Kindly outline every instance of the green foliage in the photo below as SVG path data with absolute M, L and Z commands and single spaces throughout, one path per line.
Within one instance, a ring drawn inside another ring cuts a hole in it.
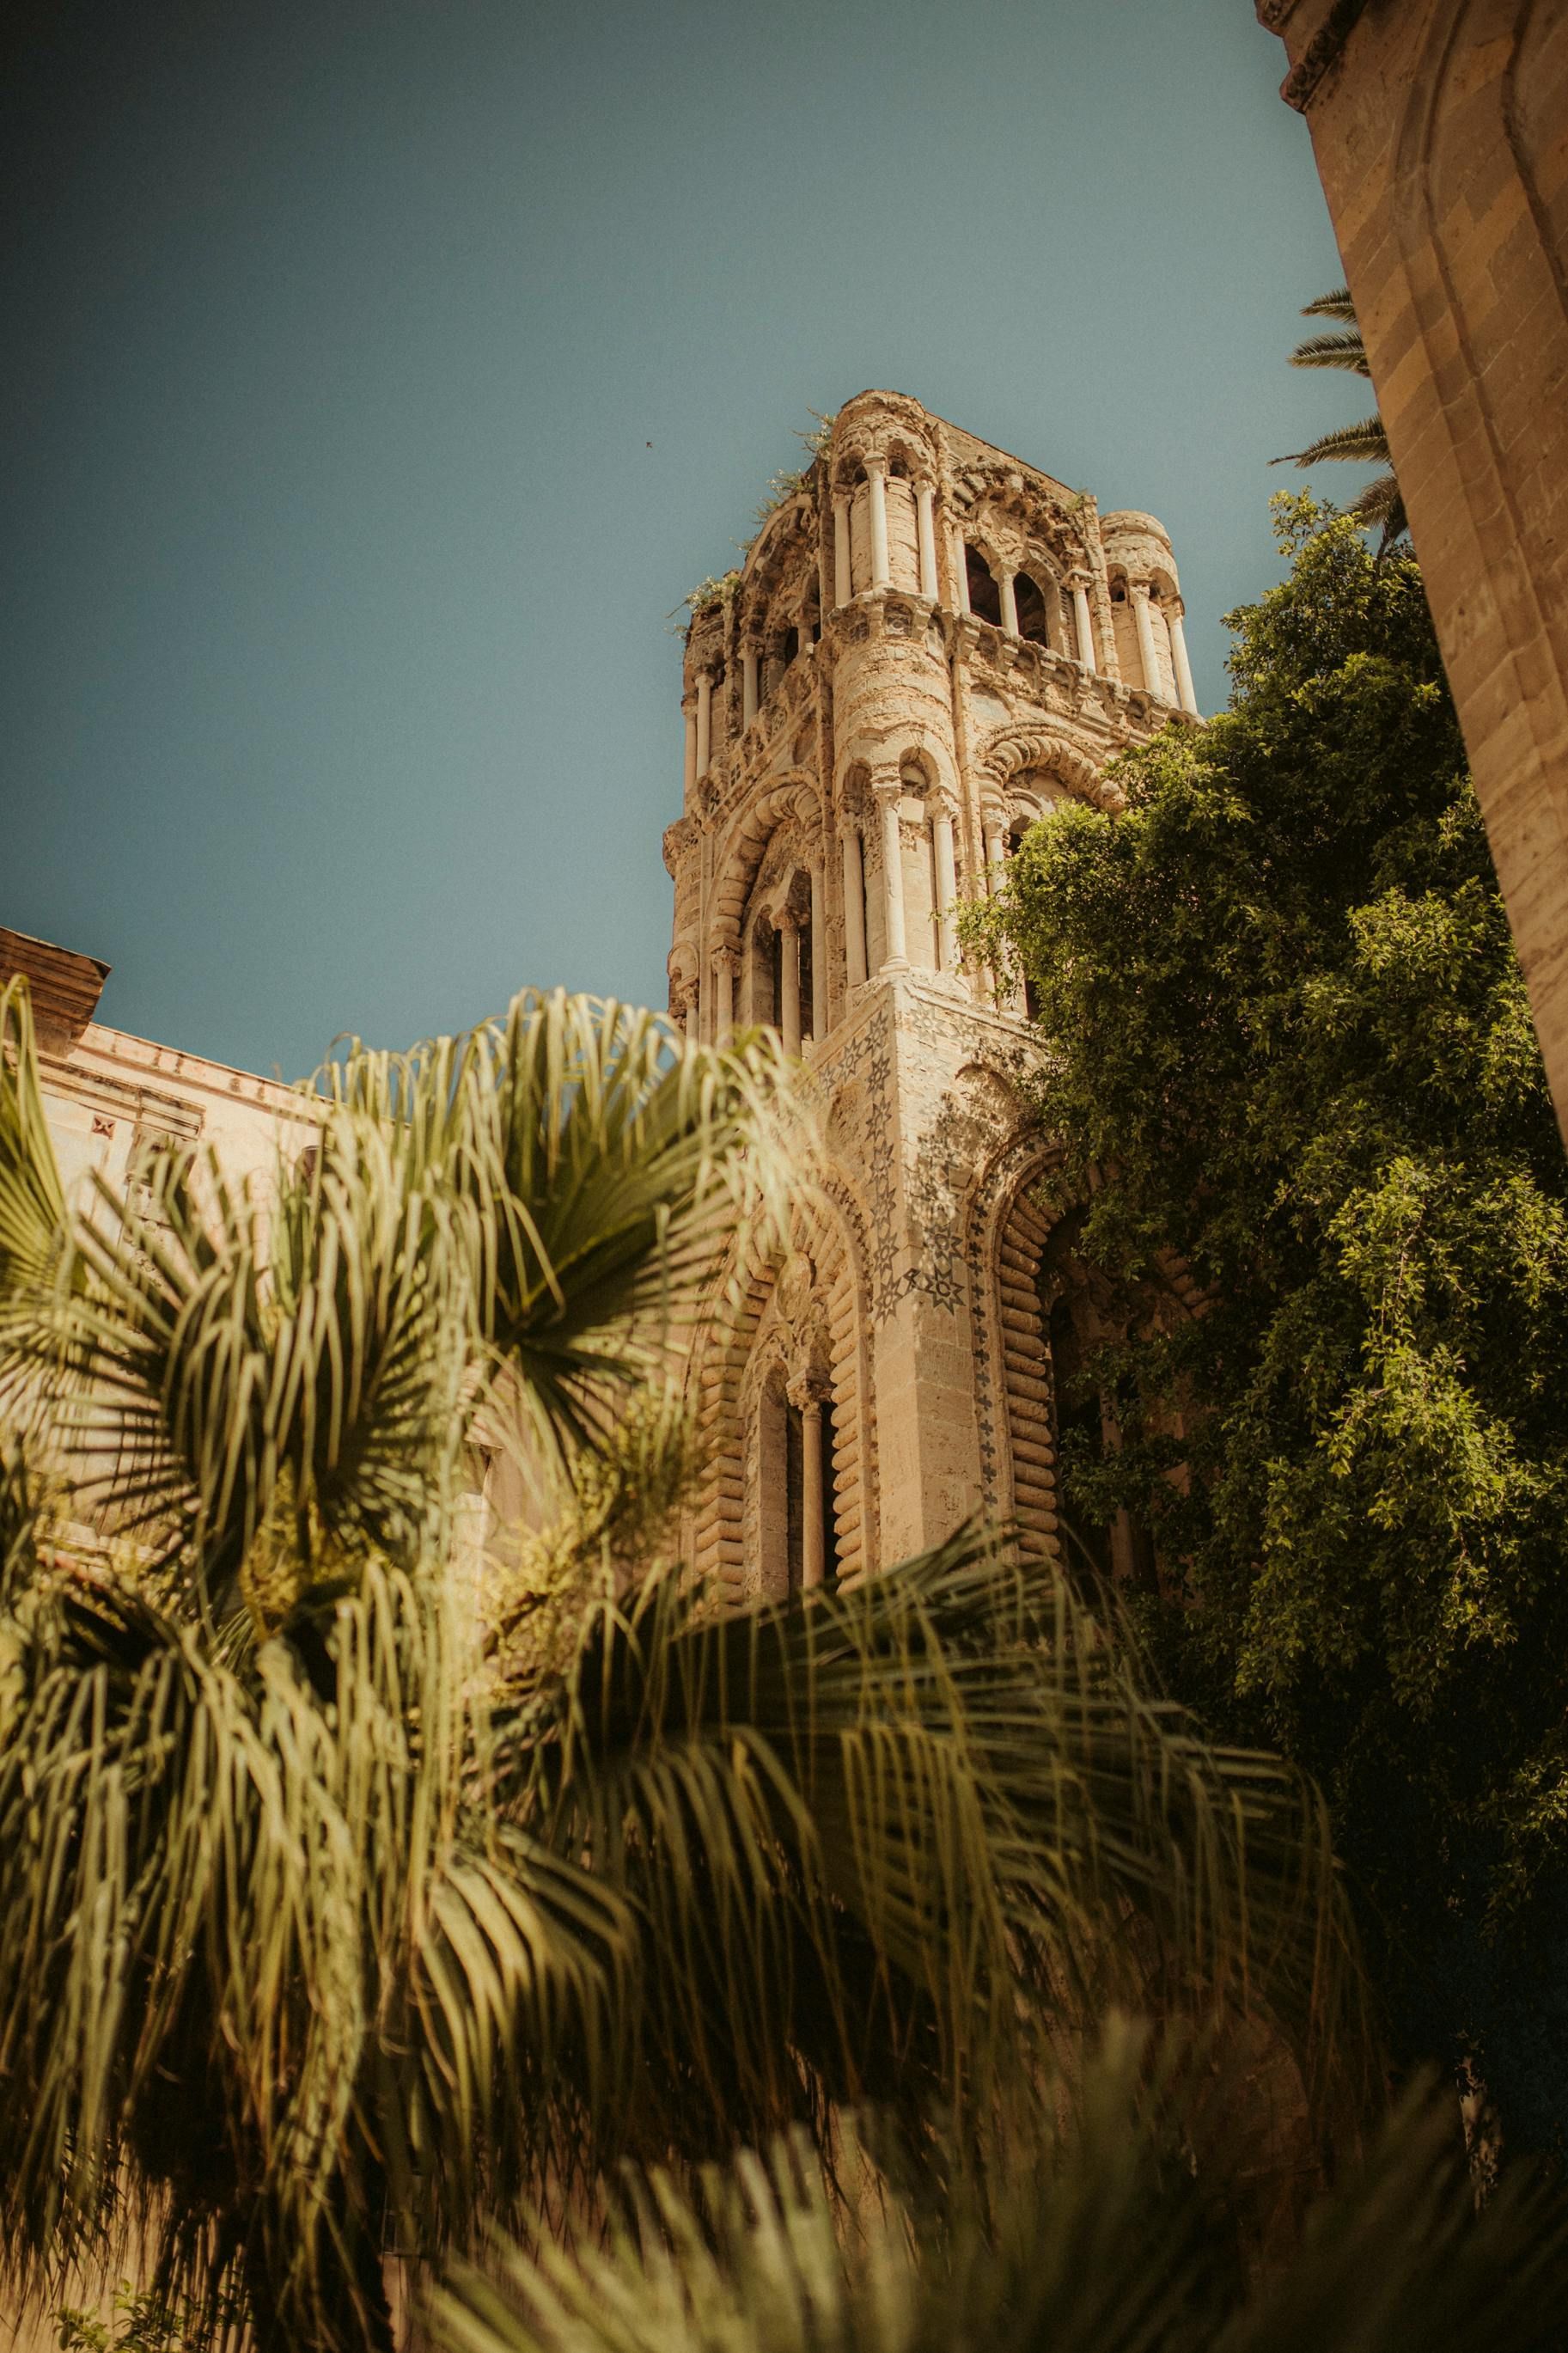
M 57 2316 L 57 2341 L 61 2353 L 207 2353 L 214 2337 L 214 2321 L 187 2297 L 171 2303 L 160 2295 L 123 2282 L 113 2296 L 111 2316 L 106 2320 L 84 2308 L 62 2307 Z M 217 2327 L 236 2326 L 241 2315 L 227 2306 L 217 2316 Z
M 1568 1787 L 1568 1172 L 1415 562 L 1371 559 L 1352 522 L 1279 501 L 1290 578 L 1236 616 L 1233 707 L 1203 729 L 1175 728 L 1117 765 L 1126 815 L 1068 806 L 1028 835 L 994 913 L 970 919 L 978 948 L 1015 955 L 1035 981 L 1044 1058 L 1038 1107 L 1066 1147 L 1062 1193 L 1089 1201 L 1084 1250 L 1119 1294 L 1130 1337 L 1098 1366 L 1127 1437 L 1124 1451 L 1068 1479 L 1072 1508 L 1097 1519 L 1125 1504 L 1154 1529 L 1166 1582 L 1141 1602 L 1147 1636 L 1173 1688 L 1229 1736 L 1273 1741 L 1323 1779 L 1405 2045 L 1452 2056 L 1474 2049 L 1515 2133 L 1536 2138 L 1568 2118 L 1563 2015 L 1553 1990 L 1565 1950 L 1561 1829 Z
M 1295 2228 L 1266 2225 L 1267 2163 L 1236 2124 L 1237 2088 L 1188 2051 L 1119 2021 L 1080 2071 L 996 2156 L 990 2189 L 970 2174 L 937 2212 L 897 2191 L 853 2144 L 839 2164 L 837 2203 L 798 2142 L 706 2174 L 695 2200 L 663 2175 L 634 2179 L 608 2242 L 577 2252 L 500 2250 L 492 2277 L 461 2267 L 433 2304 L 432 2327 L 442 2353 L 1389 2353 L 1484 2343 L 1491 2353 L 1554 2348 L 1568 2280 L 1568 2228 L 1560 2197 L 1542 2182 L 1516 2179 L 1478 2213 L 1459 2148 L 1453 2103 L 1419 2087 L 1405 2097 L 1366 2158 Z
M 835 417 L 812 411 L 813 427 L 796 434 L 806 452 L 806 464 L 799 470 L 780 470 L 770 477 L 763 498 L 755 511 L 755 526 L 760 530 L 778 509 L 805 487 L 815 465 L 829 452 Z
M 706 577 L 682 600 L 693 622 L 702 613 L 717 607 L 726 607 L 733 601 L 742 575 L 740 568 L 735 566 L 721 575 Z
M 1368 2044 L 1352 1938 L 1316 1794 L 1270 1757 L 1208 1748 L 1177 1711 L 1154 1704 L 1064 1590 L 968 1537 L 853 1589 L 728 1615 L 673 1569 L 631 1579 L 641 1549 L 659 1544 L 693 1468 L 689 1430 L 665 1386 L 688 1318 L 724 1312 L 722 1272 L 773 1251 L 813 1199 L 780 1058 L 762 1042 L 715 1054 L 617 1005 L 525 996 L 500 1024 L 396 1058 L 354 1051 L 320 1078 L 314 1154 L 279 1167 L 265 1201 L 226 1190 L 213 1162 L 171 1156 L 137 1193 L 65 1202 L 42 1124 L 24 997 L 14 991 L 0 1076 L 0 1367 L 16 1430 L 0 1465 L 0 2274 L 23 2295 L 135 2249 L 167 2303 L 211 2326 L 236 2295 L 261 2353 L 389 2347 L 383 2257 L 426 2264 L 473 2244 L 484 2216 L 522 2228 L 539 2195 L 571 2201 L 621 2156 L 690 2164 L 800 2126 L 828 2147 L 842 2103 L 875 2101 L 914 2150 L 943 2105 L 965 2132 L 1058 2032 L 1081 2029 L 1118 1998 L 1273 2039 L 1324 2132 L 1364 2085 Z M 462 1568 L 463 1477 L 473 1449 L 500 1450 L 562 1514 L 512 1565 L 510 1599 L 481 1625 Z M 87 1507 L 121 1541 L 106 1560 L 79 1523 Z

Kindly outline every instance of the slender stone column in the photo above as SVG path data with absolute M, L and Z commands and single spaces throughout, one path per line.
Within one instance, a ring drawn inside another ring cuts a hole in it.
M 868 978 L 863 859 L 861 837 L 858 828 L 849 826 L 842 836 L 842 873 L 844 895 L 847 985 L 854 988 Z M 814 969 L 822 954 L 820 945 L 814 945 Z
M 921 482 L 916 489 L 917 520 L 921 595 L 933 603 L 939 601 L 933 512 L 933 486 L 928 482 Z
M 1004 885 L 1005 862 L 1005 833 L 1003 820 L 988 812 L 984 820 L 984 834 L 987 896 L 995 897 Z
M 742 650 L 742 727 L 749 726 L 755 716 L 758 705 L 758 685 L 759 658 L 757 647 L 748 644 Z
M 936 894 L 941 966 L 944 972 L 954 973 L 959 963 L 955 910 L 957 892 L 953 822 L 956 812 L 955 805 L 948 796 L 939 792 L 932 800 L 932 817 Z
M 1144 685 L 1150 692 L 1163 699 L 1164 693 L 1156 654 L 1147 584 L 1129 583 L 1129 593 L 1132 605 Z
M 961 525 L 955 522 L 952 529 L 952 543 L 957 610 L 968 616 L 972 611 L 968 577 L 965 543 Z
M 886 952 L 882 969 L 906 966 L 907 955 L 900 814 L 903 791 L 901 780 L 896 778 L 875 786 L 874 791 L 879 812 L 883 869 Z
M 684 711 L 685 748 L 685 797 L 689 802 L 699 775 L 696 712 L 694 708 Z
M 1167 617 L 1181 708 L 1196 716 L 1198 708 L 1184 636 L 1183 607 L 1178 604 L 1168 609 Z
M 888 587 L 891 583 L 887 516 L 885 462 L 879 458 L 867 460 L 871 551 L 871 587 L 875 590 Z
M 696 1044 L 700 1038 L 700 995 L 698 984 L 694 981 L 687 994 L 684 1014 L 685 1035 L 688 1044 Z
M 812 635 L 813 618 L 810 609 L 806 607 L 797 617 L 796 631 L 797 638 L 797 655 L 809 654 L 815 641 Z
M 810 867 L 810 934 L 812 956 L 812 978 L 811 1008 L 813 1039 L 821 1039 L 828 1028 L 827 1013 L 826 934 L 823 915 L 824 901 L 824 868 L 818 858 Z
M 1072 592 L 1078 646 L 1078 658 L 1082 667 L 1092 672 L 1096 668 L 1093 631 L 1087 585 L 1080 577 L 1072 582 Z
M 834 528 L 834 600 L 836 607 L 846 605 L 851 600 L 852 587 L 850 522 L 850 503 L 847 496 L 836 496 L 833 502 Z
M 699 670 L 697 679 L 698 699 L 696 720 L 696 756 L 698 776 L 701 776 L 707 773 L 710 760 L 712 675 L 708 670 Z
M 998 581 L 1003 630 L 1006 634 L 1016 638 L 1018 633 L 1015 577 L 1011 570 L 1005 567 L 1002 571 Z
M 740 959 L 734 948 L 722 946 L 715 951 L 711 959 L 716 988 L 716 1002 L 714 1033 L 716 1044 L 722 1046 L 729 1042 L 733 1028 L 733 989 Z
M 776 919 L 781 940 L 782 1004 L 778 1009 L 779 1026 L 785 1054 L 797 1057 L 801 1049 L 799 931 L 795 916 L 785 910 Z
M 821 1587 L 825 1573 L 823 1409 L 820 1394 L 813 1384 L 803 1392 L 799 1408 L 802 1419 L 802 1589 L 808 1591 Z

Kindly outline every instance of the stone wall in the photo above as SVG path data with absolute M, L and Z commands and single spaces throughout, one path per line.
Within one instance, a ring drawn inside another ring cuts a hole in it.
M 1306 117 L 1335 229 L 1534 1009 L 1560 1121 L 1568 1134 L 1568 8 L 1563 0 L 1257 0 L 1259 20 L 1281 35 L 1291 66 L 1281 94 Z

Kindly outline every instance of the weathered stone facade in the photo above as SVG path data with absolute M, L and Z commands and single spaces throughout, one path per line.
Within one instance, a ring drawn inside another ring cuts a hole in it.
M 984 895 L 1025 827 L 1059 797 L 1105 798 L 1104 764 L 1194 706 L 1175 565 L 1164 530 L 1147 514 L 1099 515 L 1094 501 L 889 393 L 865 393 L 840 410 L 823 454 L 763 526 L 730 593 L 695 612 L 686 649 L 686 806 L 664 840 L 676 898 L 669 1003 L 690 1036 L 716 1042 L 741 1023 L 772 1022 L 804 1059 L 825 1125 L 827 1208 L 782 1263 L 752 1266 L 740 1318 L 703 1335 L 691 1364 L 712 1466 L 688 1533 L 699 1566 L 738 1591 L 863 1573 L 945 1536 L 972 1513 L 1016 1516 L 1032 1542 L 1046 1545 L 1055 1526 L 1052 1394 L 1040 1271 L 1047 1225 L 1029 1197 L 1047 1152 L 1022 1115 L 1013 1082 L 1028 1035 L 990 974 L 963 967 L 954 933 L 956 902 Z
M 1283 37 L 1291 66 L 1281 94 L 1306 116 L 1532 1003 L 1560 1122 L 1568 1135 L 1568 4 L 1549 0 L 1256 0 L 1258 16 Z

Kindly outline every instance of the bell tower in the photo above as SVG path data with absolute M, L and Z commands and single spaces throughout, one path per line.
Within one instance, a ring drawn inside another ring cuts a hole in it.
M 711 1467 L 687 1534 L 698 1566 L 740 1589 L 749 1575 L 774 1591 L 870 1571 L 943 1537 L 973 1512 L 1016 1519 L 1026 1543 L 1047 1547 L 1056 1528 L 1051 1233 L 1031 1194 L 1051 1155 L 1015 1090 L 1029 1045 L 1022 1008 L 959 954 L 957 904 L 994 889 L 1024 829 L 1063 797 L 1116 807 L 1105 763 L 1195 708 L 1170 540 L 1151 515 L 1099 512 L 1094 501 L 890 393 L 865 392 L 838 412 L 806 474 L 763 522 L 740 568 L 695 607 L 685 648 L 685 807 L 664 839 L 676 893 L 669 1004 L 689 1036 L 717 1042 L 742 1024 L 771 1023 L 805 1063 L 826 1131 L 827 1211 L 780 1261 L 750 1267 L 739 1321 L 699 1338 L 690 1365 Z

